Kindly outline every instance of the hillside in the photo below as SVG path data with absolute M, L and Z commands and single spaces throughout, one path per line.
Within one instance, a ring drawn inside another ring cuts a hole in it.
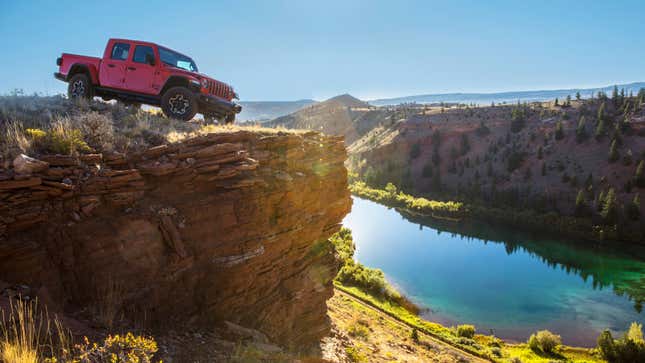
M 247 121 L 266 121 L 292 113 L 316 102 L 316 101 L 309 99 L 302 99 L 304 100 L 290 101 L 241 101 L 242 111 L 237 117 L 237 120 L 242 122 Z
M 639 216 L 645 212 L 639 196 L 644 185 L 642 166 L 645 155 L 645 90 L 631 97 L 627 91 L 615 89 L 611 98 L 600 92 L 594 99 L 566 100 L 517 104 L 476 107 L 454 105 L 450 107 L 423 105 L 406 105 L 374 108 L 359 114 L 347 108 L 341 112 L 325 112 L 321 109 L 296 113 L 273 121 L 287 127 L 311 128 L 328 133 L 345 135 L 350 151 L 349 168 L 369 184 L 382 187 L 389 181 L 415 195 L 425 195 L 433 198 L 467 200 L 479 203 L 589 218 L 589 224 L 598 225 L 619 221 L 623 228 L 605 230 L 606 237 L 632 240 L 645 233 L 644 224 Z M 608 194 L 612 194 L 608 217 L 602 212 Z M 640 176 L 636 175 L 640 164 Z
M 444 103 L 454 103 L 488 105 L 492 103 L 516 103 L 517 101 L 524 102 L 547 101 L 557 98 L 564 99 L 568 95 L 572 96 L 579 92 L 583 98 L 589 98 L 592 93 L 596 94 L 599 92 L 610 93 L 614 86 L 608 86 L 596 88 L 580 88 L 549 90 L 521 91 L 490 93 L 453 93 L 437 94 L 415 95 L 402 97 L 378 99 L 367 101 L 372 105 L 379 106 L 396 105 L 406 103 L 433 104 Z M 618 88 L 625 89 L 627 93 L 631 92 L 636 93 L 645 86 L 645 82 L 636 82 L 634 83 L 618 85 Z
M 359 138 L 375 126 L 383 121 L 387 113 L 380 109 L 371 106 L 365 102 L 347 94 L 343 94 L 329 99 L 325 101 L 308 106 L 303 109 L 288 115 L 274 119 L 265 125 L 275 127 L 282 127 L 290 129 L 305 129 L 316 130 L 328 134 L 345 136 L 346 142 L 349 144 Z

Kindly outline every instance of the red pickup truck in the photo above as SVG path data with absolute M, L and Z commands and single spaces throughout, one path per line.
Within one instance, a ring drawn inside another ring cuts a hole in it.
M 64 53 L 56 61 L 59 71 L 54 74 L 57 79 L 68 83 L 68 98 L 91 98 L 99 96 L 106 100 L 116 99 L 129 104 L 147 104 L 161 107 L 166 116 L 187 121 L 193 118 L 196 113 L 201 113 L 206 120 L 218 120 L 228 123 L 234 122 L 236 114 L 241 111 L 241 106 L 232 101 L 239 98 L 231 86 L 199 73 L 195 62 L 189 57 L 163 46 L 148 42 L 120 39 L 109 39 L 102 58 L 84 56 Z

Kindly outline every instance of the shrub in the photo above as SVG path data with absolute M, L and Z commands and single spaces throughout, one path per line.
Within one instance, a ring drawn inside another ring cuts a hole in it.
M 411 333 L 411 338 L 413 342 L 417 343 L 419 342 L 419 338 L 418 331 L 416 328 L 414 328 Z
M 465 324 L 467 325 L 459 325 L 457 328 L 457 336 L 462 337 L 470 338 L 471 340 L 474 336 L 475 332 L 475 326 L 473 325 L 469 325 Z
M 76 154 L 80 152 L 88 152 L 92 150 L 84 140 L 81 131 L 73 126 L 69 119 L 62 119 L 53 123 L 47 134 L 47 150 L 59 154 L 63 154 L 67 155 Z
M 365 340 L 368 338 L 370 332 L 368 328 L 367 327 L 365 322 L 359 320 L 359 321 L 354 322 L 351 326 L 350 325 L 347 331 L 350 336 Z
M 543 330 L 531 335 L 528 341 L 529 348 L 535 351 L 540 350 L 545 353 L 553 353 L 556 348 L 561 344 L 561 336 L 554 334 L 547 330 Z
M 627 333 L 620 340 L 614 340 L 611 334 L 608 330 L 603 331 L 598 338 L 597 342 L 599 351 L 602 357 L 610 363 L 624 363 L 641 362 L 645 361 L 645 342 L 643 339 L 642 325 L 634 322 L 631 325 Z
M 365 362 L 367 361 L 366 357 L 362 354 L 354 347 L 345 347 L 345 352 L 349 361 L 352 362 L 356 363 Z
M 97 344 L 92 344 L 86 339 L 84 344 L 79 347 L 80 351 L 79 358 L 82 362 L 111 363 L 150 363 L 154 354 L 158 349 L 156 342 L 153 339 L 134 335 L 130 332 L 125 335 L 108 336 L 101 345 Z

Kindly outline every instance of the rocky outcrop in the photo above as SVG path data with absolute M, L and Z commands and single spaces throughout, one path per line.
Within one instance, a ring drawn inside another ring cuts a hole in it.
M 17 157 L 12 168 L 0 170 L 0 281 L 28 286 L 50 305 L 68 310 L 89 305 L 101 299 L 102 286 L 118 286 L 124 314 L 163 325 L 180 321 L 206 325 L 225 320 L 258 329 L 274 341 L 294 346 L 314 341 L 328 331 L 325 302 L 333 293 L 331 281 L 337 271 L 338 266 L 326 240 L 338 227 L 351 206 L 344 163 L 346 155 L 343 139 L 313 132 L 303 133 L 266 132 L 241 130 L 203 135 L 179 143 L 159 146 L 138 153 L 104 155 Z

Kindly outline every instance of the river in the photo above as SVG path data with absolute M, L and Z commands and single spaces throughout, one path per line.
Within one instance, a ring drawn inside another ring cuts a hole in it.
M 367 266 L 381 269 L 390 283 L 424 309 L 422 314 L 426 319 L 447 325 L 474 324 L 480 333 L 491 334 L 512 341 L 525 341 L 532 332 L 547 329 L 560 334 L 565 344 L 590 347 L 595 345 L 598 334 L 604 329 L 609 329 L 615 334 L 622 334 L 633 321 L 642 323 L 645 319 L 641 304 L 645 299 L 645 249 L 613 244 L 602 245 L 572 241 L 558 241 L 529 234 L 472 222 L 445 222 L 409 215 L 373 202 L 355 197 L 352 211 L 342 223 L 352 230 L 356 248 L 355 259 Z

